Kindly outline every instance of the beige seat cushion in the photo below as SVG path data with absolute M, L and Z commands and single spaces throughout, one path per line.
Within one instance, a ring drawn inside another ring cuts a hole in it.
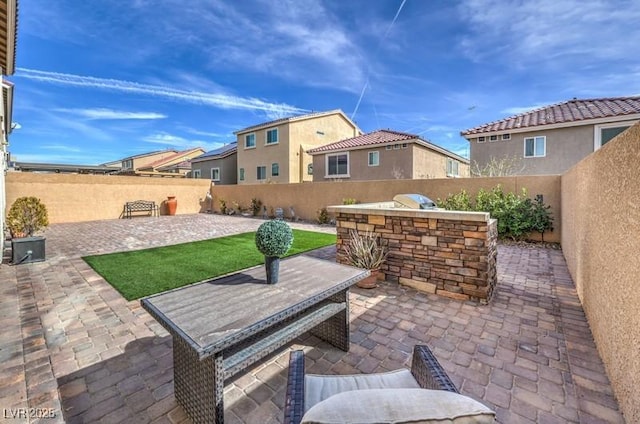
M 369 389 L 343 392 L 333 396 L 315 405 L 304 414 L 301 424 L 336 424 L 340 423 L 365 424 L 373 423 L 396 424 L 406 423 L 419 424 L 442 424 L 446 423 L 463 424 L 484 424 L 494 423 L 495 413 L 482 404 L 469 397 L 447 391 L 422 389 Z
M 342 392 L 348 391 L 370 389 L 415 388 L 420 388 L 410 371 L 405 369 L 384 373 L 349 375 L 319 375 L 307 374 L 305 377 L 305 412 L 309 410 L 314 405 L 332 396 Z

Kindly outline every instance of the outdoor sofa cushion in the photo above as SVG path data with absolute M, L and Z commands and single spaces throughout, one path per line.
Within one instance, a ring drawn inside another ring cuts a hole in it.
M 336 424 L 340 423 L 365 424 L 373 423 L 396 424 L 406 423 L 419 424 L 442 424 L 446 423 L 461 424 L 484 424 L 494 423 L 495 413 L 480 402 L 466 396 L 451 392 L 440 390 L 420 389 L 368 389 L 343 392 L 332 396 L 310 408 L 302 418 L 302 424 Z

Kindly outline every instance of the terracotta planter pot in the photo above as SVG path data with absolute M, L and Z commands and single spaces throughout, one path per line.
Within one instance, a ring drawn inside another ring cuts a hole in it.
M 166 203 L 167 207 L 167 211 L 168 215 L 172 216 L 176 214 L 177 204 L 177 200 L 175 196 L 168 196 Z
M 357 282 L 356 285 L 357 287 L 365 289 L 372 289 L 377 287 L 377 281 L 381 274 L 378 268 L 375 270 L 370 270 L 371 272 L 370 276 L 369 276 L 364 279 Z

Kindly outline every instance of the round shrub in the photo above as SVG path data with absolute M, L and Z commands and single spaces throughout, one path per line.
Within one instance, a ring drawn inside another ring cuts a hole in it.
M 47 209 L 45 205 L 37 197 L 19 197 L 12 205 L 6 217 L 6 224 L 10 231 L 12 237 L 26 237 L 31 236 L 36 232 L 44 228 L 49 225 Z
M 260 252 L 266 256 L 277 257 L 281 257 L 287 253 L 293 242 L 293 232 L 288 224 L 281 220 L 272 220 L 261 224 L 256 233 L 255 240 L 256 246 Z

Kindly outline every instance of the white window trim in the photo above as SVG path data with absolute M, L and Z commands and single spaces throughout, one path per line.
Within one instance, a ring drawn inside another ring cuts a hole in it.
M 380 162 L 380 155 L 379 151 L 369 151 L 367 157 L 368 155 L 368 166 L 371 167 L 375 167 L 379 166 Z M 371 161 L 372 154 L 376 154 L 375 155 L 377 159 L 375 164 L 372 164 Z
M 193 171 L 193 178 L 196 179 L 201 178 L 201 171 L 200 169 L 196 169 L 194 170 Z
M 486 136 L 479 136 L 477 139 L 477 143 L 485 143 L 486 141 Z
M 245 168 L 239 168 L 238 172 L 239 172 L 238 178 L 240 182 L 245 180 Z
M 509 133 L 505 134 L 503 134 L 501 135 L 501 139 L 502 141 L 506 141 L 511 140 L 511 134 Z
M 629 125 L 629 127 L 640 121 L 636 120 L 632 121 L 624 121 L 612 123 L 603 124 L 595 125 L 594 128 L 594 152 L 602 147 L 601 140 L 601 130 L 603 129 L 621 127 Z
M 221 176 L 220 172 L 220 168 L 218 167 L 214 167 L 216 168 L 211 168 L 210 172 L 211 174 L 211 180 L 214 181 L 220 181 L 220 176 Z M 218 175 L 218 179 L 214 178 L 214 171 L 217 171 Z
M 275 128 L 271 128 L 266 130 L 265 133 L 265 145 L 267 146 L 279 144 L 279 132 L 277 127 Z M 276 139 L 277 141 L 269 143 L 268 140 L 268 133 L 271 131 L 276 131 Z
M 497 135 L 493 135 L 489 136 L 489 142 L 497 142 L 499 140 Z
M 459 177 L 460 173 L 460 162 L 456 160 L 449 158 L 447 158 L 447 162 L 445 172 L 446 170 L 446 176 L 449 177 Z M 451 168 L 453 168 L 453 163 L 457 164 L 456 167 L 457 173 L 449 172 L 448 173 L 449 163 L 452 163 Z
M 255 149 L 257 144 L 256 140 L 256 136 L 255 133 L 244 134 L 244 141 L 243 146 L 244 144 L 244 149 Z M 254 141 L 254 145 L 248 147 L 247 144 L 247 137 L 251 136 L 252 134 Z
M 279 163 L 272 163 L 271 166 L 271 173 L 272 177 L 277 176 L 275 177 L 280 176 L 280 174 Z M 274 164 L 277 167 L 278 171 L 277 175 L 274 175 L 273 172 Z
M 546 157 L 546 136 L 534 136 L 530 137 L 525 137 L 523 143 L 523 155 L 525 159 L 536 158 Z M 535 139 L 537 138 L 542 138 L 544 143 L 544 147 L 543 154 L 541 155 L 537 155 L 535 154 L 536 150 Z M 533 139 L 534 141 L 534 154 L 531 156 L 527 156 L 526 153 L 526 143 L 528 139 Z
M 346 152 L 342 152 L 330 154 L 325 154 L 325 178 L 350 178 L 350 155 L 348 151 Z M 342 174 L 330 175 L 328 171 L 329 171 L 329 158 L 336 156 L 341 156 L 346 154 L 347 158 L 347 174 Z

